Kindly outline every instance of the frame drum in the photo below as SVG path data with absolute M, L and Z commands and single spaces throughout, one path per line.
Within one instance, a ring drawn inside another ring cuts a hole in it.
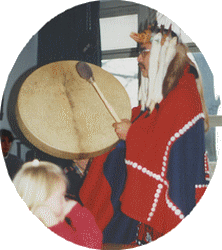
M 115 121 L 107 109 L 92 85 L 87 81 L 80 77 L 76 69 L 76 65 L 79 61 L 59 61 L 42 66 L 33 72 L 23 83 L 19 91 L 16 107 L 16 117 L 20 128 L 26 138 L 35 146 L 46 153 L 60 158 L 71 159 L 81 159 L 94 157 L 104 153 L 111 149 L 117 144 L 119 140 L 112 125 Z M 89 64 L 92 70 L 95 81 L 103 94 L 107 100 L 115 110 L 120 119 L 131 119 L 131 109 L 130 100 L 126 91 L 119 81 L 111 74 L 92 64 Z

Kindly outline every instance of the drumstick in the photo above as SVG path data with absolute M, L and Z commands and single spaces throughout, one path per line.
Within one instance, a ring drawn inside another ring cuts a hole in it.
M 113 108 L 106 99 L 103 94 L 94 80 L 93 74 L 92 70 L 90 66 L 84 62 L 78 62 L 76 66 L 77 71 L 80 76 L 81 77 L 91 83 L 97 92 L 99 96 L 103 102 L 110 113 L 112 115 L 116 122 L 121 122 L 120 118 L 118 116 Z

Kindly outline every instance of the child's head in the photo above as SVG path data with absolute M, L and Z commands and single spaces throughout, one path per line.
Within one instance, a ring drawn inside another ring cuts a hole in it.
M 32 162 L 25 163 L 15 177 L 13 181 L 17 191 L 20 196 L 24 201 L 30 210 L 35 214 L 35 211 L 38 207 L 43 206 L 46 204 L 49 205 L 50 199 L 52 200 L 51 204 L 56 202 L 54 201 L 59 199 L 58 196 L 65 198 L 64 197 L 65 193 L 68 182 L 61 168 L 56 165 L 52 163 L 41 161 L 35 160 Z M 52 204 L 52 207 L 56 208 L 56 204 Z M 52 198 L 56 194 L 56 198 Z

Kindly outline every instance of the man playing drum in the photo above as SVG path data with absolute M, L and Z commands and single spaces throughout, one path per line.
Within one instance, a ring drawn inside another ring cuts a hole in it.
M 193 209 L 205 191 L 209 181 L 208 162 L 204 144 L 204 134 L 208 127 L 208 118 L 202 92 L 202 86 L 200 82 L 200 75 L 193 63 L 187 55 L 188 50 L 186 46 L 178 41 L 178 37 L 171 31 L 171 27 L 167 30 L 162 27 L 158 28 L 154 25 L 139 34 L 132 32 L 131 36 L 140 46 L 141 52 L 138 57 L 138 63 L 142 74 L 139 95 L 140 105 L 132 110 L 132 120 L 124 119 L 119 123 L 114 123 L 113 127 L 121 141 L 114 150 L 93 159 L 88 174 L 80 191 L 80 197 L 84 205 L 93 213 L 100 228 L 103 232 L 104 243 L 129 244 L 133 246 L 145 244 L 167 233 L 179 224 Z

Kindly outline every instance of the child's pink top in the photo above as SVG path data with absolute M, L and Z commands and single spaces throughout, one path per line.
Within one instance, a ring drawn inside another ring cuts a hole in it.
M 76 244 L 86 247 L 96 249 L 101 249 L 102 243 L 102 233 L 100 229 L 98 227 L 93 216 L 89 211 L 89 210 L 77 203 L 67 215 L 65 220 L 56 225 L 49 228 L 52 231 L 67 240 Z

